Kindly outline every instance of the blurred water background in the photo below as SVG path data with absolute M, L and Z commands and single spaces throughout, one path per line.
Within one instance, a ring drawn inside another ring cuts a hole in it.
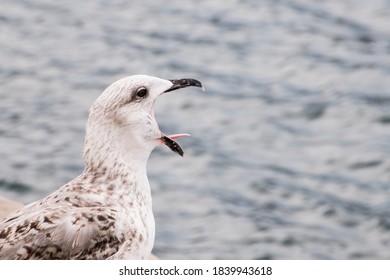
M 83 171 L 81 153 L 88 110 L 95 98 L 112 82 L 124 76 L 135 74 L 147 74 L 169 79 L 189 77 L 201 80 L 207 89 L 204 93 L 196 89 L 187 89 L 159 98 L 156 116 L 164 133 L 189 132 L 193 137 L 179 140 L 186 153 L 182 159 L 164 147 L 157 148 L 150 158 L 148 171 L 152 188 L 157 232 L 154 252 L 162 259 L 390 259 L 390 2 L 385 0 L 332 0 L 322 1 L 288 0 L 140 1 L 111 0 L 89 1 L 2 0 L 0 7 L 0 195 L 28 203 L 45 196 Z

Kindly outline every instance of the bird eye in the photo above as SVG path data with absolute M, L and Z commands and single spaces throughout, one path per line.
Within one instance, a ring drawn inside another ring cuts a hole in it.
M 137 90 L 136 97 L 139 98 L 143 98 L 147 96 L 148 92 L 146 88 L 142 87 L 141 88 Z

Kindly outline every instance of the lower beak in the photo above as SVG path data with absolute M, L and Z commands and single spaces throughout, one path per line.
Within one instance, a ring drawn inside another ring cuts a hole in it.
M 167 135 L 162 134 L 161 139 L 160 137 L 161 142 L 165 144 L 167 146 L 174 152 L 180 155 L 181 156 L 185 155 L 184 154 L 183 150 L 178 143 L 173 140 L 174 139 L 187 136 L 191 136 L 188 134 L 178 134 L 166 136 Z

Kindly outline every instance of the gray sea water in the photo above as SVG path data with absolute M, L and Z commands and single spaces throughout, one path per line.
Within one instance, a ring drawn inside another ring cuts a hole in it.
M 385 0 L 329 0 L 323 1 L 289 0 L 140 1 L 111 0 L 89 1 L 2 0 L 0 6 L 0 194 L 27 203 L 45 196 L 76 176 L 84 169 L 81 154 L 88 110 L 95 98 L 112 82 L 124 76 L 143 73 L 169 79 L 189 77 L 201 80 L 207 89 L 204 93 L 194 88 L 161 97 L 156 107 L 156 116 L 164 133 L 189 132 L 193 137 L 178 140 L 186 152 L 182 159 L 164 147 L 158 147 L 150 158 L 148 172 L 152 188 L 157 232 L 154 252 L 162 259 L 390 259 L 390 2 Z

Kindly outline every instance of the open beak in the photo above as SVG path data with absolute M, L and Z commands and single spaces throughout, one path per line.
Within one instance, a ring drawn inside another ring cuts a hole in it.
M 169 136 L 162 134 L 160 141 L 163 143 L 167 146 L 174 152 L 180 155 L 181 156 L 185 155 L 184 154 L 183 150 L 178 143 L 173 140 L 179 138 L 189 136 L 191 135 L 184 133 L 180 134 L 168 135 Z M 169 80 L 171 81 L 173 85 L 168 89 L 163 92 L 168 92 L 187 87 L 192 86 L 199 87 L 203 89 L 204 91 L 204 88 L 202 84 L 198 80 L 187 78 L 188 79 Z

